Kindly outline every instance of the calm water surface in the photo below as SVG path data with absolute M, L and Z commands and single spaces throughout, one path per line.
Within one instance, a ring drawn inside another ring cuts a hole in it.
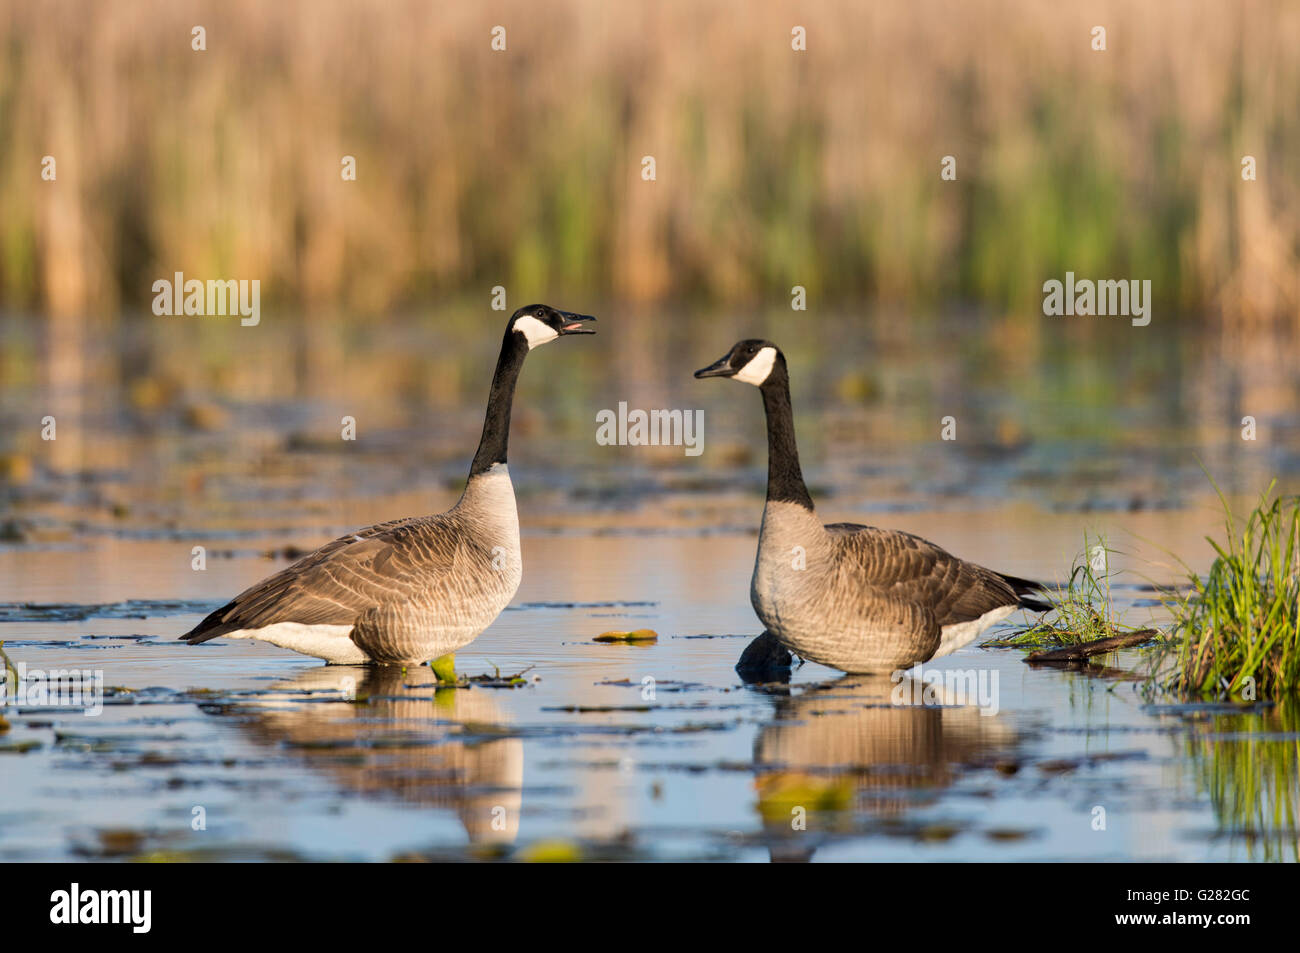
M 807 663 L 785 683 L 746 686 L 732 668 L 759 627 L 747 600 L 764 475 L 760 405 L 750 390 L 688 378 L 744 332 L 781 337 L 783 318 L 718 321 L 707 334 L 679 335 L 671 320 L 630 322 L 619 339 L 602 311 L 601 336 L 531 358 L 520 386 L 511 457 L 524 531 L 525 580 L 513 606 L 456 660 L 462 674 L 525 673 L 523 687 L 434 690 L 426 667 L 402 674 L 332 666 L 253 642 L 184 646 L 175 637 L 238 591 L 287 563 L 290 553 L 373 521 L 441 510 L 454 502 L 478 429 L 495 340 L 466 324 L 393 336 L 262 332 L 232 340 L 227 329 L 160 328 L 71 347 L 11 328 L 1 335 L 0 636 L 11 659 L 32 669 L 97 670 L 109 688 L 102 714 L 8 705 L 0 738 L 0 860 L 165 857 L 277 859 L 532 858 L 1270 860 L 1296 860 L 1300 785 L 1300 726 L 1290 710 L 1146 704 L 1129 678 L 1142 653 L 1124 652 L 1087 673 L 1030 668 L 1018 650 L 968 647 L 935 666 L 996 676 L 996 715 L 952 704 L 892 704 L 888 679 L 853 678 Z M 1220 523 L 1199 459 L 1233 492 L 1255 494 L 1275 475 L 1293 493 L 1300 482 L 1296 371 L 1271 347 L 1261 356 L 1186 339 L 1167 326 L 1109 341 L 1046 328 L 1025 339 L 984 324 L 853 327 L 846 319 L 789 346 L 804 467 L 823 516 L 903 528 L 1007 573 L 1060 581 L 1089 533 L 1103 533 L 1118 551 L 1116 599 L 1131 623 L 1161 618 L 1149 586 L 1181 578 L 1170 551 L 1203 573 Z M 596 446 L 595 413 L 625 400 L 633 407 L 704 408 L 706 451 Z M 661 634 L 652 646 L 594 644 L 600 631 L 647 627 Z M 1238 435 L 1244 406 L 1252 408 L 1265 438 L 1246 445 Z M 957 442 L 938 440 L 940 417 L 959 414 Z M 42 443 L 36 421 L 58 415 L 58 442 Z M 337 421 L 355 415 L 360 439 L 343 446 Z M 206 569 L 192 569 L 193 546 L 206 547 Z
M 207 602 L 270 569 L 267 559 L 249 556 L 220 561 L 207 573 L 171 571 L 168 544 L 126 541 L 95 549 L 0 553 L 7 621 L 0 626 L 10 657 L 34 668 L 102 669 L 110 693 L 101 716 L 41 708 L 9 709 L 5 744 L 37 746 L 1 755 L 0 857 L 8 860 L 151 856 L 347 859 L 577 855 L 588 857 L 772 859 L 1295 859 L 1296 778 L 1283 776 L 1296 762 L 1261 757 L 1261 730 L 1293 749 L 1297 743 L 1265 714 L 1225 716 L 1191 707 L 1148 707 L 1123 679 L 1029 668 L 1018 651 L 969 647 L 942 662 L 944 668 L 981 670 L 997 678 L 996 715 L 970 707 L 891 704 L 888 679 L 847 677 L 811 663 L 796 669 L 789 685 L 745 686 L 731 668 L 757 629 L 745 592 L 753 536 L 716 533 L 657 537 L 532 535 L 525 540 L 527 575 L 515 605 L 457 660 L 463 674 L 526 672 L 524 688 L 434 690 L 427 667 L 402 673 L 327 666 L 266 645 L 226 642 L 191 648 L 173 640 L 201 616 L 175 600 Z M 1041 516 L 992 545 L 992 531 L 1012 523 L 1008 513 L 991 510 L 961 520 L 909 513 L 908 524 L 977 559 L 997 557 L 1010 572 L 1047 569 L 1074 543 L 1072 520 Z M 604 629 L 654 627 L 662 637 L 650 646 L 603 645 L 590 640 Z M 1151 614 L 1149 593 L 1134 585 L 1118 593 L 1137 618 Z M 110 604 L 101 609 L 21 608 L 19 602 Z M 1176 531 L 1177 519 L 1155 516 L 1143 529 Z M 790 829 L 796 807 L 807 808 L 806 830 Z M 1127 652 L 1109 664 L 1130 669 L 1137 658 Z M 1257 770 L 1233 774 L 1239 754 Z M 199 807 L 207 829 L 191 829 Z

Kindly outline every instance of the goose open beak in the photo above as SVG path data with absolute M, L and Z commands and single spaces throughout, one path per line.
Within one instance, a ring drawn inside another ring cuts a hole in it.
M 714 377 L 732 377 L 735 373 L 735 369 L 729 365 L 730 353 L 729 353 L 707 367 L 694 372 L 694 378 L 699 379 Z
M 596 317 L 589 315 L 584 315 L 566 312 L 558 312 L 564 320 L 559 332 L 561 335 L 572 334 L 592 334 L 596 333 L 594 328 L 584 327 L 582 322 L 596 322 Z

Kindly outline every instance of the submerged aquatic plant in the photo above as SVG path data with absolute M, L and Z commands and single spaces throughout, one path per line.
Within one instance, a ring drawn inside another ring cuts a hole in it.
M 1004 637 L 991 639 L 981 643 L 981 647 L 1029 647 L 1038 648 L 1075 645 L 1134 632 L 1142 628 L 1121 623 L 1111 595 L 1111 579 L 1119 571 L 1110 569 L 1110 556 L 1117 551 L 1109 548 L 1101 535 L 1094 538 L 1085 533 L 1083 552 L 1075 557 L 1069 578 L 1064 585 L 1043 591 L 1043 596 L 1051 607 L 1036 623 Z
M 1218 555 L 1204 580 L 1188 569 L 1189 590 L 1165 594 L 1174 621 L 1171 636 L 1154 658 L 1146 688 L 1184 694 L 1233 696 L 1248 699 L 1277 698 L 1300 687 L 1300 497 L 1272 497 L 1275 482 L 1269 486 L 1243 524 L 1235 518 L 1223 493 L 1214 485 L 1225 513 L 1226 543 L 1206 537 Z
M 11 678 L 16 690 L 18 682 L 18 669 L 13 665 L 8 656 L 3 650 L 4 641 L 0 641 L 0 681 L 0 685 L 4 690 L 0 692 L 0 697 L 4 697 L 8 689 Z

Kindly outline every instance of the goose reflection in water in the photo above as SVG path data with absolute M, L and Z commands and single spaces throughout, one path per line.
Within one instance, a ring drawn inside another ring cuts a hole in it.
M 346 790 L 370 797 L 394 797 L 409 803 L 455 810 L 472 844 L 511 844 L 518 834 L 524 768 L 523 743 L 518 737 L 491 737 L 507 730 L 502 710 L 486 688 L 438 689 L 430 667 L 370 666 L 323 666 L 311 668 L 272 689 L 292 694 L 259 699 L 251 708 L 257 713 L 251 729 L 263 742 L 283 745 L 313 768 L 325 771 Z M 305 700 L 299 692 L 336 694 L 338 700 Z
M 827 682 L 789 686 L 789 668 L 768 667 L 762 689 L 774 696 L 774 714 L 754 741 L 757 804 L 773 861 L 807 861 L 830 836 L 860 834 L 869 821 L 900 822 L 909 809 L 932 803 L 971 766 L 986 766 L 1009 754 L 1018 744 L 1017 734 L 1005 717 L 984 715 L 976 708 L 915 703 L 916 693 L 885 676 L 844 675 Z M 772 655 L 761 641 L 746 656 Z M 741 672 L 748 682 L 763 681 L 751 670 Z

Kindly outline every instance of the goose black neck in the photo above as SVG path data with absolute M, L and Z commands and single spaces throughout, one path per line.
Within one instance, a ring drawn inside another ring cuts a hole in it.
M 491 386 L 481 439 L 470 469 L 471 478 L 484 472 L 497 463 L 506 464 L 512 404 L 516 384 L 524 359 L 528 352 L 528 346 L 522 334 L 515 334 L 512 328 L 506 331 Z
M 814 506 L 803 479 L 798 458 L 788 380 L 782 357 L 761 389 L 767 422 L 769 458 L 767 497 L 768 502 L 792 502 L 812 511 Z

